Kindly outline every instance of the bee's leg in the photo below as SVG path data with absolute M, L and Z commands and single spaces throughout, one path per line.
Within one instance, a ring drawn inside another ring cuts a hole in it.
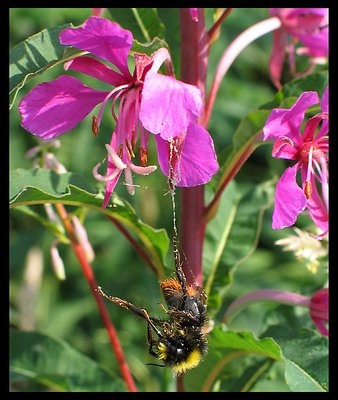
M 158 336 L 158 337 L 162 337 L 162 334 L 156 326 L 154 322 L 155 321 L 152 321 L 147 312 L 145 309 L 141 309 L 142 314 L 143 312 L 143 317 L 147 320 L 148 324 L 148 329 L 150 329 L 150 327 L 155 331 Z
M 149 347 L 148 350 L 150 355 L 157 357 L 157 354 L 153 349 L 154 342 L 151 329 L 151 327 L 148 323 L 147 330 L 147 339 Z
M 140 317 L 147 319 L 142 309 L 128 302 L 117 297 L 109 296 L 103 292 L 101 287 L 99 286 L 96 290 L 97 290 L 99 294 L 106 298 L 107 299 L 123 308 L 127 309 L 135 314 Z
M 165 313 L 168 314 L 169 313 L 167 309 L 165 307 L 161 301 L 159 304 Z

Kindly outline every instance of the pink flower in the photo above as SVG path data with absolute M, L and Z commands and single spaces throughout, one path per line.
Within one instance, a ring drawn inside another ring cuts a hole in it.
M 304 92 L 290 109 L 275 109 L 271 112 L 263 129 L 264 139 L 272 139 L 274 143 L 272 153 L 273 157 L 298 161 L 292 167 L 288 167 L 277 184 L 275 198 L 275 204 L 272 221 L 272 227 L 277 230 L 294 224 L 299 213 L 306 208 L 314 222 L 323 233 L 317 238 L 326 236 L 328 232 L 328 151 L 328 86 L 324 92 L 321 102 L 321 112 L 308 120 L 305 125 L 303 133 L 301 133 L 301 127 L 306 110 L 313 105 L 319 103 L 317 92 Z M 296 181 L 296 175 L 299 170 L 302 182 L 302 188 L 299 187 Z M 321 188 L 321 196 L 318 190 L 317 183 Z M 321 127 L 317 130 L 321 122 Z
M 329 331 L 327 327 L 326 328 L 326 324 L 329 320 L 329 293 L 328 288 L 323 288 L 314 293 L 310 300 L 310 315 L 317 328 L 322 335 L 327 336 L 329 335 Z
M 269 11 L 271 15 L 279 17 L 282 24 L 281 28 L 273 32 L 273 47 L 270 59 L 270 75 L 273 82 L 279 90 L 281 86 L 280 81 L 284 59 L 284 54 L 287 49 L 289 51 L 290 63 L 293 70 L 294 68 L 294 46 L 299 40 L 305 47 L 297 49 L 297 53 L 307 55 L 313 58 L 320 58 L 328 56 L 328 8 L 270 8 Z M 289 41 L 290 35 L 292 39 Z
M 187 141 L 195 143 L 192 147 L 205 162 L 200 162 L 200 179 L 196 181 L 194 168 L 187 168 L 182 171 L 180 186 L 192 186 L 207 183 L 218 168 L 212 141 L 207 131 L 189 128 L 199 116 L 203 107 L 202 97 L 198 88 L 177 80 L 172 76 L 167 76 L 157 73 L 163 62 L 171 58 L 166 48 L 159 49 L 150 57 L 144 54 L 134 53 L 135 69 L 131 76 L 128 66 L 128 55 L 133 43 L 132 34 L 115 23 L 103 18 L 92 16 L 86 20 L 81 27 L 64 29 L 60 35 L 60 42 L 65 45 L 73 46 L 114 65 L 118 70 L 112 68 L 96 58 L 86 55 L 78 57 L 66 63 L 64 68 L 84 73 L 113 86 L 113 90 L 105 91 L 90 88 L 74 77 L 62 76 L 51 82 L 41 84 L 32 89 L 30 93 L 21 100 L 19 110 L 22 116 L 22 126 L 30 132 L 44 139 L 51 139 L 72 129 L 92 111 L 95 106 L 101 104 L 98 116 L 93 116 L 93 133 L 98 134 L 104 108 L 108 101 L 112 98 L 112 114 L 116 124 L 110 143 L 106 145 L 108 156 L 106 177 L 98 174 L 99 162 L 94 168 L 93 173 L 97 179 L 106 182 L 106 193 L 102 207 L 107 205 L 111 195 L 123 170 L 128 191 L 132 195 L 134 191 L 132 172 L 139 174 L 149 174 L 155 170 L 157 166 L 147 166 L 148 138 L 150 132 L 165 141 L 172 141 L 175 137 L 184 136 L 180 157 L 189 158 L 190 146 L 183 144 Z M 160 165 L 165 165 L 169 153 L 160 152 L 158 156 Z M 199 145 L 206 134 L 208 138 L 208 149 Z M 136 150 L 137 149 L 141 166 L 133 164 Z M 114 105 L 119 100 L 118 118 L 114 112 Z

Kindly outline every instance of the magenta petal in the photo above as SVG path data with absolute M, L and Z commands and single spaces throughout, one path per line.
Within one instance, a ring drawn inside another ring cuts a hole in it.
M 283 33 L 282 29 L 278 29 L 273 32 L 273 45 L 271 55 L 269 61 L 269 67 L 270 77 L 273 83 L 277 88 L 277 89 L 281 89 L 282 86 L 280 82 L 281 77 L 284 58 L 284 53 L 285 51 L 283 43 Z
M 321 102 L 321 109 L 323 113 L 329 113 L 329 96 L 328 94 L 329 88 L 328 84 L 324 91 Z M 329 130 L 329 122 L 328 117 L 327 115 L 327 119 L 323 119 L 322 125 L 317 135 L 317 139 L 327 134 Z
M 310 301 L 310 315 L 317 328 L 321 334 L 327 336 L 329 335 L 329 331 L 325 324 L 329 322 L 329 288 L 323 288 L 314 293 Z
M 273 109 L 268 118 L 263 130 L 264 140 L 284 136 L 288 137 L 294 141 L 296 145 L 300 145 L 302 141 L 300 129 L 306 110 L 313 105 L 319 103 L 318 93 L 314 92 L 303 92 L 301 95 L 290 109 Z
M 311 182 L 312 192 L 310 197 L 307 201 L 307 208 L 313 221 L 316 225 L 322 232 L 328 232 L 329 218 L 328 211 L 323 202 L 318 192 L 316 182 L 313 175 L 311 175 Z M 302 169 L 301 172 L 302 177 L 302 181 L 305 182 L 306 178 L 307 169 Z M 328 183 L 323 180 L 327 177 L 324 175 L 322 184 L 324 185 Z
M 329 112 L 329 85 L 327 85 L 324 91 L 321 102 L 321 108 L 322 112 Z
M 327 57 L 329 53 L 329 31 L 328 27 L 321 29 L 319 33 L 301 34 L 297 34 L 297 36 L 303 44 L 307 49 L 307 53 L 314 57 Z
M 329 87 L 328 84 L 324 91 L 321 102 L 321 109 L 323 113 L 329 113 L 329 93 L 328 95 L 329 89 Z M 323 119 L 322 125 L 317 135 L 317 138 L 319 138 L 327 134 L 329 130 L 329 124 L 328 117 L 327 119 Z
M 118 24 L 104 18 L 93 16 L 86 20 L 82 26 L 77 28 L 67 28 L 60 33 L 60 40 L 61 44 L 73 46 L 82 50 L 87 51 L 96 56 L 110 62 L 116 66 L 126 77 L 130 77 L 127 60 L 128 54 L 132 46 L 133 37 L 130 31 L 121 28 Z
M 69 61 L 64 64 L 64 69 L 67 70 L 69 69 L 81 72 L 114 86 L 119 86 L 124 84 L 127 82 L 125 76 L 113 70 L 108 66 L 104 64 L 100 61 L 91 57 L 82 56 L 73 59 Z
M 107 94 L 106 92 L 92 89 L 84 85 L 78 79 L 68 76 L 62 76 L 53 81 L 40 84 L 33 88 L 21 101 L 19 105 L 19 110 L 22 116 L 21 126 L 28 131 L 44 139 L 51 139 L 72 129 L 89 114 L 96 105 L 103 101 Z
M 277 158 L 281 158 L 293 160 L 297 159 L 299 149 L 294 146 L 294 145 L 291 139 L 290 138 L 281 136 L 282 137 L 277 138 L 273 146 L 272 152 L 272 156 Z
M 193 122 L 198 118 L 202 110 L 203 104 L 200 90 L 195 86 L 187 84 L 170 77 L 151 72 L 148 72 L 145 79 L 140 112 L 140 118 L 145 128 L 149 131 L 155 134 L 159 134 L 163 139 L 167 139 L 175 137 L 183 131 Z
M 191 187 L 207 183 L 218 170 L 219 166 L 217 160 L 212 139 L 208 132 L 201 126 L 196 123 L 192 123 L 189 127 L 183 144 L 180 162 L 179 163 L 179 172 L 176 167 L 176 173 L 181 179 L 176 186 Z M 159 162 L 161 169 L 167 177 L 169 173 L 169 155 L 170 153 L 168 141 L 164 140 L 159 136 L 156 136 L 156 140 Z
M 297 164 L 293 167 L 288 167 L 277 183 L 275 197 L 275 205 L 272 220 L 272 229 L 281 229 L 293 225 L 296 221 L 298 214 L 303 211 L 307 204 L 305 196 L 302 189 L 297 185 L 296 178 L 297 169 L 298 165 Z

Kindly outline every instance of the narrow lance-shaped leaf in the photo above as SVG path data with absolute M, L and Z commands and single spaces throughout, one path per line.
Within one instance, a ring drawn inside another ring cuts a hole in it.
M 279 107 L 281 102 L 288 97 L 294 97 L 298 98 L 302 92 L 307 91 L 316 91 L 321 99 L 323 93 L 325 89 L 328 84 L 328 71 L 323 71 L 321 72 L 313 73 L 300 78 L 295 79 L 285 84 L 282 89 L 278 92 L 271 102 L 264 104 L 260 109 L 270 109 L 274 108 Z
M 32 379 L 55 391 L 83 392 L 87 391 L 94 392 L 118 392 L 125 391 L 125 385 L 120 379 L 115 377 L 108 371 L 93 360 L 77 351 L 68 344 L 62 340 L 53 338 L 47 335 L 35 332 L 23 332 L 11 330 L 10 335 L 10 366 L 11 382 L 14 383 Z
M 25 205 L 31 205 L 49 203 L 58 203 L 94 209 L 116 219 L 134 232 L 142 242 L 156 270 L 159 277 L 163 278 L 164 273 L 165 259 L 169 245 L 169 239 L 165 230 L 153 228 L 141 221 L 129 203 L 114 195 L 112 199 L 112 204 L 104 209 L 102 207 L 103 195 L 94 193 L 85 183 L 81 176 L 72 173 L 58 174 L 51 170 L 37 169 L 29 170 L 17 169 L 11 174 L 10 201 L 10 207 L 17 207 Z
M 38 75 L 60 63 L 85 53 L 77 49 L 61 45 L 59 41 L 59 35 L 61 30 L 74 26 L 71 24 L 64 25 L 46 29 L 28 38 L 24 41 L 16 45 L 10 52 L 10 70 L 9 93 L 12 97 L 10 108 L 12 107 L 18 92 L 22 87 Z
M 203 266 L 205 287 L 208 297 L 208 304 L 209 312 L 213 314 L 217 311 L 227 290 L 232 283 L 234 270 L 255 250 L 261 230 L 262 218 L 265 210 L 272 205 L 273 197 L 273 187 L 272 182 L 268 182 L 257 185 L 251 184 L 244 188 L 232 181 L 223 192 L 217 216 L 209 222 L 206 231 L 203 253 Z

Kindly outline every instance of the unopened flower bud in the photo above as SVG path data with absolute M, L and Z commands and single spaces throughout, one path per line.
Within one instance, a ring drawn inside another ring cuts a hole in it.
M 28 158 L 32 158 L 36 156 L 39 152 L 41 150 L 41 146 L 37 145 L 38 146 L 35 146 L 28 150 L 25 154 L 26 157 Z
M 93 261 L 95 258 L 95 254 L 91 245 L 88 239 L 87 233 L 86 230 L 79 220 L 75 215 L 72 219 L 74 227 L 74 231 L 76 238 L 81 245 L 84 250 L 86 258 L 89 263 Z
M 329 335 L 329 331 L 327 327 L 326 328 L 326 324 L 329 320 L 329 312 L 328 308 L 329 306 L 329 293 L 328 288 L 324 288 L 315 292 L 311 298 L 310 303 L 310 315 L 317 328 L 322 335 L 327 336 Z
M 66 168 L 57 160 L 54 154 L 50 153 L 46 153 L 44 159 L 45 163 L 45 167 L 48 169 L 54 170 L 56 172 L 60 174 L 65 173 L 67 172 Z
M 54 271 L 58 279 L 62 280 L 66 280 L 65 270 L 63 261 L 60 256 L 57 248 L 56 245 L 57 241 L 52 244 L 50 251 L 51 253 L 51 260 L 53 268 Z

